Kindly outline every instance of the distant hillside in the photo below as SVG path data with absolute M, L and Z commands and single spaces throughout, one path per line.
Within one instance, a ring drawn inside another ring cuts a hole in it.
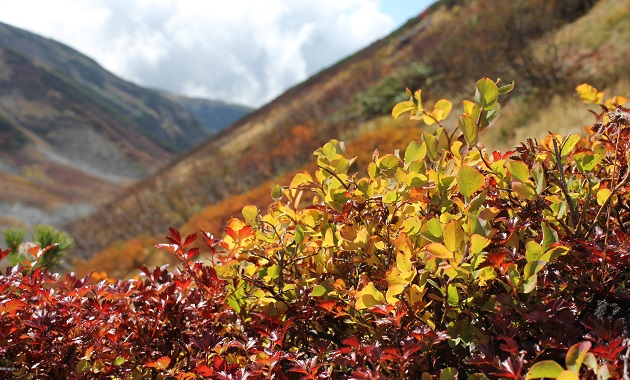
M 0 24 L 0 179 L 3 189 L 0 193 L 0 227 L 48 223 L 59 224 L 90 212 L 98 205 L 108 201 L 123 188 L 163 167 L 178 155 L 204 142 L 211 134 L 197 117 L 181 104 L 153 90 L 143 88 L 118 78 L 104 69 L 91 59 L 62 44 L 4 24 Z M 225 121 L 225 115 L 238 107 L 215 107 L 219 119 Z M 217 129 L 226 125 L 213 124 Z M 210 118 L 212 110 L 207 110 Z
M 262 205 L 269 200 L 266 190 L 256 192 L 264 201 L 251 198 L 260 184 L 283 179 L 282 175 L 299 168 L 312 158 L 311 153 L 329 138 L 340 138 L 350 143 L 370 131 L 373 143 L 362 140 L 363 146 L 387 146 L 395 124 L 388 115 L 394 103 L 404 98 L 405 87 L 422 88 L 426 103 L 444 96 L 456 101 L 482 76 L 500 77 L 507 82 L 516 81 L 518 90 L 510 98 L 504 112 L 512 126 L 481 138 L 495 139 L 494 144 L 508 143 L 520 127 L 532 120 L 532 109 L 518 108 L 524 98 L 540 103 L 541 110 L 550 106 L 549 99 L 536 99 L 536 93 L 571 95 L 576 84 L 601 78 L 591 64 L 586 65 L 595 50 L 600 54 L 611 54 L 615 49 L 584 46 L 579 39 L 566 40 L 565 31 L 583 18 L 601 18 L 601 8 L 609 18 L 627 17 L 626 3 L 607 0 L 535 0 L 493 3 L 492 8 L 483 0 L 449 0 L 438 2 L 425 12 L 390 35 L 290 89 L 273 101 L 248 115 L 204 144 L 140 183 L 87 219 L 68 227 L 79 238 L 78 256 L 88 257 L 116 242 L 129 240 L 141 236 L 162 236 L 168 226 L 191 226 L 190 220 L 214 218 L 204 211 L 223 204 L 221 212 L 215 207 L 213 212 L 224 217 L 227 209 L 237 212 L 244 200 Z M 613 85 L 626 75 L 622 67 L 607 73 L 605 81 L 597 86 Z M 599 22 L 589 26 L 588 33 L 595 34 L 606 25 L 623 26 L 623 22 L 606 24 Z M 510 109 L 521 109 L 519 115 L 511 114 Z
M 217 133 L 252 111 L 255 109 L 249 107 L 226 103 L 221 101 L 217 101 L 200 98 L 194 98 L 167 93 L 162 94 L 181 105 L 186 109 L 200 121 L 207 131 L 213 134 Z

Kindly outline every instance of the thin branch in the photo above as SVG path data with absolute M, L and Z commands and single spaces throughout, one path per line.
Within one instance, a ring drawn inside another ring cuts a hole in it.
M 557 168 L 559 172 L 560 178 L 559 184 L 568 204 L 573 225 L 576 226 L 578 223 L 579 217 L 572 199 L 569 194 L 565 176 L 564 173 L 564 169 L 562 165 L 562 160 L 561 153 L 558 146 L 556 139 L 552 139 L 556 158 L 556 162 Z

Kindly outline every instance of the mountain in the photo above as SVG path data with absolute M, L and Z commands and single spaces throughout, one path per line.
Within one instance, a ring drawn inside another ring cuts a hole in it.
M 4 188 L 0 195 L 0 226 L 30 225 L 34 223 L 60 224 L 80 215 L 85 215 L 130 184 L 160 169 L 177 156 L 204 142 L 210 135 L 203 123 L 184 106 L 154 90 L 146 89 L 123 80 L 108 72 L 91 59 L 62 44 L 4 24 L 0 24 L 0 180 Z M 216 109 L 223 118 L 223 109 Z
M 225 102 L 200 98 L 193 98 L 175 94 L 162 92 L 163 95 L 181 105 L 200 121 L 207 131 L 213 135 L 232 124 L 242 117 L 255 110 L 250 107 L 227 103 Z
M 220 235 L 224 217 L 238 214 L 241 207 L 250 202 L 262 207 L 270 201 L 268 189 L 275 183 L 286 184 L 287 174 L 309 167 L 313 151 L 331 138 L 343 139 L 352 155 L 359 155 L 359 167 L 364 167 L 375 148 L 387 153 L 406 147 L 406 143 L 422 131 L 405 121 L 393 121 L 389 115 L 392 106 L 405 97 L 404 88 L 422 88 L 426 106 L 443 96 L 453 100 L 456 108 L 451 114 L 458 114 L 458 99 L 472 96 L 475 81 L 484 76 L 516 82 L 517 88 L 504 105 L 501 125 L 481 137 L 488 146 L 504 147 L 523 131 L 532 137 L 544 136 L 547 130 L 561 131 L 567 125 L 575 125 L 575 85 L 589 81 L 599 88 L 610 87 L 627 91 L 630 87 L 624 80 L 628 65 L 622 57 L 630 52 L 627 24 L 630 14 L 627 2 L 579 0 L 535 0 L 493 3 L 491 8 L 482 0 L 441 0 L 387 37 L 315 75 L 216 135 L 213 139 L 179 158 L 151 177 L 139 182 L 89 218 L 68 226 L 78 243 L 77 257 L 93 257 L 87 266 L 117 261 L 137 242 L 162 236 L 170 224 L 190 233 L 199 227 Z M 133 260 L 137 265 L 147 258 L 138 256 Z M 144 248 L 142 255 L 149 255 L 150 246 Z M 444 125 L 455 125 L 454 120 L 447 120 Z M 606 70 L 601 70 L 601 62 L 607 62 Z M 576 117 L 586 120 L 588 113 Z

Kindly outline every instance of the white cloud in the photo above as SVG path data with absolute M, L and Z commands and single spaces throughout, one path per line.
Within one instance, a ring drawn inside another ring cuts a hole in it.
M 197 96 L 203 96 L 259 106 L 279 95 L 284 90 L 388 33 L 393 26 L 393 19 L 380 11 L 377 0 L 237 0 L 233 1 L 217 0 L 196 1 L 192 0 L 57 0 L 53 2 L 41 0 L 0 0 L 0 20 L 61 41 L 90 56 L 116 74 L 144 85 Z

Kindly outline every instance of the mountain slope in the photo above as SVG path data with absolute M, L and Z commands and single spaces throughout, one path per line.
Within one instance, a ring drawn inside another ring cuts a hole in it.
M 212 100 L 201 98 L 194 98 L 168 93 L 161 93 L 182 106 L 198 119 L 209 133 L 215 134 L 227 127 L 254 110 L 253 108 Z
M 62 44 L 4 24 L 0 24 L 0 175 L 4 189 L 0 196 L 0 226 L 29 225 L 36 223 L 58 224 L 90 212 L 94 207 L 107 201 L 123 188 L 163 167 L 180 153 L 187 151 L 203 142 L 210 134 L 198 119 L 183 106 L 153 90 L 146 89 L 124 81 L 103 69 L 93 60 Z
M 577 41 L 571 46 L 556 42 L 557 34 L 580 17 L 590 17 L 592 8 L 619 7 L 610 0 L 544 1 L 501 2 L 489 9 L 486 2 L 478 0 L 441 1 L 389 36 L 289 90 L 278 98 L 217 135 L 213 140 L 194 150 L 155 175 L 143 181 L 99 211 L 95 216 L 71 227 L 72 233 L 80 238 L 78 255 L 86 257 L 118 240 L 127 240 L 143 234 L 161 235 L 168 225 L 181 226 L 207 205 L 230 202 L 231 196 L 255 189 L 259 184 L 301 167 L 312 156 L 310 152 L 332 137 L 350 141 L 370 130 L 383 129 L 378 138 L 387 139 L 392 123 L 378 121 L 395 102 L 404 98 L 404 87 L 420 88 L 434 100 L 444 96 L 456 101 L 481 76 L 502 77 L 507 81 L 516 80 L 520 95 L 515 95 L 507 102 L 518 105 L 520 96 L 543 106 L 547 99 L 536 99 L 536 93 L 568 95 L 577 84 L 597 77 L 592 68 L 579 66 L 584 55 L 592 53 L 580 50 Z M 612 85 L 624 75 L 621 70 L 606 78 L 606 84 Z M 507 136 L 511 130 L 497 132 L 497 136 Z M 116 215 L 135 216 L 123 220 Z M 512 107 L 508 103 L 505 113 Z

